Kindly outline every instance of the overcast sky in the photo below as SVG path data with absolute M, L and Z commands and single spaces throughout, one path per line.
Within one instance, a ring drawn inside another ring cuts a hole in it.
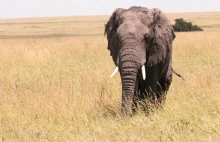
M 220 0 L 0 0 L 0 18 L 9 18 L 32 17 L 38 17 L 57 16 L 61 16 L 84 15 L 107 15 L 111 14 L 114 10 L 119 7 L 123 8 L 127 8 L 134 5 L 138 6 L 142 6 L 150 8 L 155 8 L 153 7 L 159 8 L 165 12 L 183 12 L 206 11 L 220 11 Z

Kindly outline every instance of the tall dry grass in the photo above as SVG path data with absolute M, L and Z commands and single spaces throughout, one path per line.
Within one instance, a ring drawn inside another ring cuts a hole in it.
M 175 76 L 168 93 L 167 100 L 162 110 L 156 110 L 147 116 L 141 112 L 132 117 L 124 117 L 120 115 L 121 95 L 121 85 L 119 73 L 115 78 L 108 78 L 114 68 L 111 58 L 107 49 L 107 42 L 105 37 L 101 36 L 61 37 L 54 38 L 0 39 L 0 141 L 153 141 L 161 141 L 165 142 L 170 141 L 184 141 L 216 142 L 220 141 L 220 64 L 219 60 L 220 48 L 219 30 L 214 31 L 208 29 L 203 32 L 187 33 L 177 33 L 177 37 L 174 42 L 173 53 L 173 65 L 176 71 L 184 75 L 185 81 Z

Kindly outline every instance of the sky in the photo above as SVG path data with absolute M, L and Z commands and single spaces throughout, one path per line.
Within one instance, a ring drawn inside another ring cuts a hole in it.
M 117 8 L 128 8 L 131 6 L 141 6 L 149 8 L 158 8 L 165 12 L 188 12 L 211 11 L 220 11 L 220 0 L 0 0 L 0 18 L 12 18 L 35 17 L 42 17 L 65 16 L 69 16 L 92 15 L 110 15 Z

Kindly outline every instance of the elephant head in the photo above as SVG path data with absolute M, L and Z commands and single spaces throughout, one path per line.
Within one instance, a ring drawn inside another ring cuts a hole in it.
M 140 94 L 146 93 L 149 88 L 154 93 L 158 93 L 159 89 L 153 89 L 163 77 L 166 83 L 168 78 L 169 82 L 167 86 L 171 83 L 172 74 L 170 73 L 168 76 L 167 72 L 171 72 L 171 66 L 172 41 L 174 40 L 175 36 L 173 29 L 168 20 L 163 12 L 158 9 L 149 9 L 142 7 L 132 7 L 128 9 L 117 8 L 113 13 L 110 18 L 105 27 L 105 34 L 107 34 L 108 46 L 109 51 L 116 66 L 116 70 L 114 72 L 111 76 L 113 76 L 119 69 L 120 73 L 122 82 L 122 112 L 127 114 L 131 110 L 134 103 L 134 97 L 140 97 Z

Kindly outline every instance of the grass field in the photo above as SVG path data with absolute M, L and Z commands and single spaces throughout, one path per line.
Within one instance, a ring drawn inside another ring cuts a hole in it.
M 176 142 L 220 142 L 220 136 L 220 37 L 220 12 L 213 12 L 209 13 L 171 13 L 167 14 L 173 24 L 174 19 L 180 17 L 192 22 L 204 28 L 204 32 L 175 33 L 177 36 L 174 42 L 173 51 L 173 65 L 176 71 L 184 75 L 185 81 L 175 76 L 168 93 L 167 100 L 162 110 L 156 110 L 148 116 L 140 112 L 136 115 L 132 117 L 124 117 L 120 115 L 121 95 L 121 83 L 119 73 L 113 78 L 108 77 L 114 69 L 114 65 L 107 49 L 107 41 L 103 34 L 104 26 L 109 16 L 77 17 L 40 18 L 20 19 L 4 19 L 0 20 L 0 141 L 37 141 L 35 142 L 43 141 L 103 141 L 107 142 L 116 141 L 124 142 L 133 141 L 167 142 L 171 141 Z

